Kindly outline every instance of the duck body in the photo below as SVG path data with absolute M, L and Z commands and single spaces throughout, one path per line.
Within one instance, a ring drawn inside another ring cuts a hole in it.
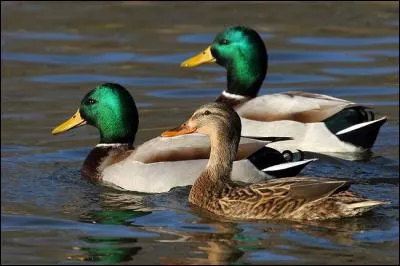
M 241 126 L 240 117 L 230 106 L 220 103 L 210 103 L 202 106 L 177 130 L 172 130 L 162 133 L 165 137 L 178 135 L 193 131 L 208 135 L 211 141 L 211 150 L 210 157 L 205 168 L 195 181 L 189 195 L 189 202 L 194 205 L 214 214 L 228 218 L 241 220 L 268 219 L 317 220 L 357 216 L 387 202 L 367 199 L 354 193 L 349 190 L 350 185 L 347 181 L 324 178 L 320 179 L 309 177 L 291 177 L 275 179 L 253 184 L 238 184 L 231 179 L 232 173 L 233 160 L 236 156 L 240 138 Z
M 150 193 L 168 192 L 172 187 L 192 185 L 197 177 L 205 167 L 210 153 L 210 144 L 207 137 L 199 134 L 194 134 L 169 138 L 156 137 L 130 150 L 127 145 L 115 144 L 107 145 L 99 144 L 89 153 L 82 167 L 82 175 L 86 178 L 107 183 L 113 186 L 127 190 Z M 255 152 L 264 151 L 266 142 L 242 138 L 239 147 L 239 152 L 233 164 L 232 178 L 236 181 L 251 183 L 282 176 L 286 173 L 296 175 L 309 163 L 316 159 L 302 160 L 298 162 L 287 162 L 279 152 L 273 149 L 268 149 L 262 154 L 256 154 L 257 160 L 262 160 L 261 164 L 251 159 Z M 275 170 L 277 166 L 282 168 Z
M 297 148 L 301 150 L 325 153 L 346 152 L 363 152 L 371 148 L 375 141 L 380 128 L 386 121 L 385 117 L 374 120 L 372 111 L 367 108 L 348 101 L 320 94 L 312 94 L 299 91 L 290 91 L 290 92 L 265 95 L 254 98 L 237 105 L 235 109 L 241 117 L 242 127 L 242 135 L 263 136 L 267 132 L 273 136 L 286 136 L 291 137 L 294 139 L 278 143 L 272 143 L 270 147 L 278 149 L 292 149 Z
M 58 134 L 79 126 L 89 124 L 99 128 L 100 142 L 90 152 L 86 158 L 81 169 L 82 176 L 94 181 L 100 181 L 118 188 L 141 192 L 156 193 L 169 191 L 172 187 L 191 185 L 205 166 L 210 154 L 210 142 L 206 136 L 196 134 L 167 138 L 158 137 L 150 140 L 137 147 L 133 145 L 138 126 L 138 113 L 133 99 L 127 90 L 118 84 L 108 83 L 99 86 L 91 91 L 84 97 L 78 110 L 71 118 L 54 129 L 52 134 Z M 279 151 L 264 146 L 271 142 L 245 138 L 241 138 L 238 153 L 235 159 L 233 175 L 235 180 L 245 182 L 255 182 L 270 177 L 279 177 L 287 174 L 296 175 L 309 163 L 316 159 L 312 159 L 289 162 Z
M 351 186 L 345 181 L 339 181 L 327 179 L 319 179 L 307 177 L 288 177 L 250 185 L 246 186 L 229 183 L 219 184 L 218 194 L 213 186 L 212 190 L 201 191 L 202 197 L 197 196 L 200 191 L 192 190 L 190 200 L 191 203 L 217 215 L 238 220 L 282 219 L 297 220 L 321 220 L 357 216 L 362 214 L 380 205 L 386 204 L 381 201 L 368 200 L 354 193 L 346 190 Z
M 294 137 L 292 141 L 276 143 L 271 147 L 285 149 L 293 146 L 306 151 L 325 153 L 338 152 L 365 152 L 373 146 L 381 127 L 386 121 L 386 117 L 376 119 L 373 110 L 368 107 L 345 100 L 325 95 L 299 91 L 295 91 L 257 96 L 266 75 L 268 66 L 268 53 L 263 41 L 256 31 L 246 27 L 236 26 L 228 27 L 222 32 L 218 34 L 210 46 L 198 55 L 182 62 L 181 67 L 194 67 L 206 63 L 216 63 L 224 67 L 227 71 L 227 88 L 215 101 L 223 102 L 236 109 L 242 120 L 242 135 L 261 136 L 271 135 L 276 136 L 287 136 Z
M 82 173 L 88 178 L 93 178 L 120 188 L 133 191 L 152 193 L 168 192 L 172 187 L 192 185 L 197 177 L 206 166 L 210 151 L 210 144 L 207 137 L 198 134 L 167 138 L 157 137 L 146 142 L 133 149 L 129 149 L 125 146 L 117 145 L 113 147 L 102 145 L 95 147 L 91 153 L 95 154 L 96 158 L 87 157 L 82 168 Z M 257 151 L 264 148 L 266 142 L 243 138 L 241 138 L 240 151 L 233 165 L 232 178 L 237 181 L 253 183 L 269 178 L 275 177 L 276 173 L 269 173 L 260 169 L 247 158 Z M 286 161 L 279 152 L 275 151 L 275 153 L 267 153 L 264 160 L 275 160 L 270 166 L 282 164 L 285 165 Z M 306 165 L 313 159 L 304 161 Z

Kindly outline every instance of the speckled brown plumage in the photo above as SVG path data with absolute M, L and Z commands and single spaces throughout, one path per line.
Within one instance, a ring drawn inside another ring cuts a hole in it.
M 373 202 L 352 192 L 347 190 L 351 185 L 345 181 L 340 181 L 325 179 L 318 179 L 306 177 L 289 177 L 251 185 L 239 185 L 232 182 L 226 183 L 220 183 L 212 185 L 205 183 L 205 178 L 193 188 L 189 200 L 190 202 L 215 214 L 234 219 L 281 219 L 304 220 L 318 220 L 336 218 L 359 215 L 365 211 L 362 206 L 357 210 L 351 209 L 351 204 L 356 203 Z M 376 201 L 376 206 L 383 203 Z
M 359 215 L 375 207 L 387 203 L 380 201 L 366 199 L 349 191 L 350 184 L 344 180 L 319 179 L 308 177 L 287 177 L 250 185 L 234 183 L 231 179 L 232 161 L 235 159 L 241 132 L 240 119 L 236 112 L 228 105 L 217 103 L 211 103 L 202 106 L 195 112 L 189 120 L 182 124 L 183 134 L 188 131 L 195 131 L 209 136 L 211 145 L 210 158 L 206 168 L 193 184 L 189 196 L 189 202 L 214 214 L 233 219 L 281 219 L 304 220 L 316 220 L 347 217 Z M 175 129 L 179 134 L 179 129 Z

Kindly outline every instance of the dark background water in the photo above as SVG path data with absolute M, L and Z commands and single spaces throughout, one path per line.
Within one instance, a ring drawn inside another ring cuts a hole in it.
M 399 9 L 398 2 L 335 3 L 331 2 L 213 2 L 203 3 L 143 2 L 1 2 L 1 211 L 2 263 L 97 263 L 160 264 L 202 263 L 251 264 L 276 263 L 287 264 L 300 263 L 329 264 L 334 263 L 399 264 Z M 378 116 L 386 115 L 389 120 L 382 128 L 370 157 L 362 161 L 347 161 L 326 157 L 308 167 L 304 174 L 345 178 L 355 181 L 354 190 L 369 197 L 390 200 L 391 204 L 362 217 L 334 221 L 301 223 L 266 221 L 255 223 L 236 223 L 215 220 L 189 207 L 187 202 L 188 188 L 177 188 L 167 193 L 150 195 L 119 191 L 90 183 L 80 177 L 79 169 L 90 148 L 97 143 L 98 135 L 94 128 L 84 127 L 61 136 L 51 136 L 51 129 L 75 112 L 83 95 L 101 82 L 117 82 L 127 87 L 134 97 L 140 112 L 140 127 L 136 140 L 136 145 L 156 136 L 165 129 L 180 123 L 201 104 L 213 100 L 225 85 L 225 71 L 214 64 L 189 70 L 178 67 L 181 61 L 205 48 L 224 27 L 232 24 L 246 24 L 260 32 L 264 38 L 270 57 L 268 77 L 260 94 L 299 89 L 317 93 L 323 93 L 374 106 Z

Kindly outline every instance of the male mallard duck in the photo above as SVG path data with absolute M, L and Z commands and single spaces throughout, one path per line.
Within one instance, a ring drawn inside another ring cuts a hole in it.
M 184 123 L 179 127 L 162 133 L 163 138 L 196 132 L 208 135 L 211 143 L 211 153 L 206 167 L 196 180 L 190 191 L 189 202 L 212 213 L 233 219 L 304 219 L 308 220 L 338 218 L 359 215 L 375 207 L 387 203 L 382 201 L 365 199 L 349 191 L 350 184 L 344 181 L 303 177 L 293 177 L 276 179 L 261 183 L 242 185 L 233 182 L 231 178 L 232 164 L 238 150 L 241 130 L 241 121 L 237 113 L 229 106 L 222 103 L 210 103 L 202 106 Z
M 133 146 L 139 122 L 138 113 L 134 100 L 128 91 L 119 84 L 107 83 L 99 86 L 85 95 L 77 112 L 69 119 L 55 128 L 51 133 L 56 134 L 87 124 L 94 126 L 100 131 L 100 142 L 88 155 L 83 164 L 81 171 L 83 176 L 95 180 L 101 180 L 115 185 L 124 189 L 142 192 L 164 192 L 169 190 L 173 187 L 193 184 L 196 177 L 203 170 L 209 156 L 210 146 L 208 137 L 199 135 L 191 135 L 168 139 L 158 137 L 144 143 L 135 149 Z M 237 159 L 234 164 L 233 173 L 234 179 L 245 182 L 253 182 L 261 180 L 271 175 L 277 177 L 288 174 L 295 175 L 299 173 L 303 167 L 314 159 L 291 162 L 287 162 L 281 153 L 265 146 L 268 142 L 242 138 Z
M 260 96 L 256 97 L 266 76 L 268 61 L 267 51 L 263 41 L 257 32 L 249 28 L 241 26 L 226 27 L 223 32 L 218 34 L 212 44 L 201 53 L 181 63 L 181 67 L 193 67 L 206 63 L 216 63 L 224 67 L 227 71 L 227 88 L 215 101 L 224 102 L 235 108 L 242 120 L 242 136 L 263 136 L 267 134 L 292 137 L 292 141 L 277 143 L 271 147 L 297 148 L 306 151 L 323 152 L 362 152 L 372 147 L 376 139 L 380 128 L 387 121 L 386 117 L 374 120 L 374 112 L 367 107 L 345 100 L 324 95 L 295 91 Z

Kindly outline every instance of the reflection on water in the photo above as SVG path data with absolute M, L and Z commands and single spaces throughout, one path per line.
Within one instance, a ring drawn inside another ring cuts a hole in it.
M 123 238 L 115 238 L 85 237 L 80 239 L 86 242 L 86 243 L 98 247 L 90 247 L 76 248 L 82 251 L 85 255 L 84 257 L 76 256 L 69 256 L 68 259 L 73 260 L 90 261 L 99 262 L 107 264 L 113 264 L 121 262 L 126 262 L 132 260 L 133 256 L 137 253 L 143 248 L 135 246 L 137 239 Z
M 120 238 L 114 237 L 108 237 L 88 236 L 86 237 L 80 237 L 80 239 L 84 244 L 84 246 L 73 248 L 76 250 L 80 250 L 83 255 L 68 256 L 68 260 L 96 261 L 108 264 L 113 264 L 121 262 L 126 262 L 132 260 L 135 255 L 143 248 L 139 246 L 137 238 L 132 238 L 124 237 Z M 129 220 L 152 213 L 148 211 L 112 210 L 107 210 L 103 211 L 91 212 L 93 213 L 83 215 L 79 220 L 83 222 L 89 222 L 98 224 L 123 225 L 129 226 Z
M 177 226 L 175 222 L 167 219 L 168 214 L 160 212 L 151 217 L 152 211 L 121 210 L 124 208 L 95 211 L 81 216 L 80 221 L 94 224 L 123 225 L 157 234 L 161 236 L 157 242 L 174 247 L 178 250 L 183 246 L 189 245 L 189 254 L 183 257 L 180 252 L 168 252 L 161 250 L 156 251 L 156 263 L 172 265 L 203 264 L 229 264 L 237 262 L 246 254 L 251 261 L 271 261 L 278 262 L 283 261 L 290 262 L 305 260 L 310 249 L 318 252 L 320 257 L 328 257 L 346 251 L 343 253 L 359 254 L 364 253 L 362 249 L 353 248 L 361 241 L 367 243 L 376 241 L 376 234 L 381 235 L 384 231 L 385 241 L 396 241 L 398 237 L 398 230 L 391 230 L 394 222 L 383 216 L 375 214 L 363 217 L 330 221 L 315 222 L 311 221 L 303 222 L 274 221 L 247 223 L 234 223 L 227 221 L 217 221 L 205 215 L 201 218 L 196 218 L 189 223 L 183 223 Z M 103 263 L 114 263 L 131 261 L 139 261 L 138 256 L 148 248 L 148 243 L 141 243 L 137 237 L 129 237 L 89 236 L 79 237 L 81 244 L 72 248 L 76 254 L 68 254 L 67 259 L 77 261 L 95 261 Z M 137 195 L 122 192 L 121 196 L 126 200 L 132 195 L 133 201 L 137 199 Z M 104 206 L 108 209 L 112 206 Z
M 2 2 L 1 74 L 2 130 L 1 139 L 2 263 L 92 264 L 292 264 L 296 263 L 399 264 L 399 213 L 399 79 L 398 2 L 289 3 L 271 2 L 220 2 L 194 3 L 127 1 L 97 4 L 85 2 Z M 81 128 L 59 137 L 50 136 L 51 129 L 76 109 L 83 94 L 101 82 L 117 82 L 127 87 L 134 97 L 140 112 L 140 122 L 136 145 L 155 136 L 188 117 L 197 106 L 215 98 L 225 86 L 225 71 L 220 67 L 212 65 L 190 70 L 180 68 L 178 63 L 204 48 L 225 25 L 246 24 L 259 31 L 266 43 L 270 57 L 268 75 L 259 94 L 299 90 L 327 94 L 374 107 L 378 116 L 388 116 L 388 121 L 382 128 L 372 152 L 364 155 L 355 162 L 345 160 L 349 154 L 316 155 L 320 160 L 306 168 L 303 174 L 321 177 L 328 176 L 350 179 L 355 192 L 392 203 L 362 217 L 322 222 L 295 222 L 281 221 L 235 222 L 214 218 L 188 205 L 188 187 L 176 188 L 166 194 L 142 194 L 120 190 L 89 182 L 81 178 L 79 168 L 89 150 L 98 141 L 98 132 L 92 127 Z

